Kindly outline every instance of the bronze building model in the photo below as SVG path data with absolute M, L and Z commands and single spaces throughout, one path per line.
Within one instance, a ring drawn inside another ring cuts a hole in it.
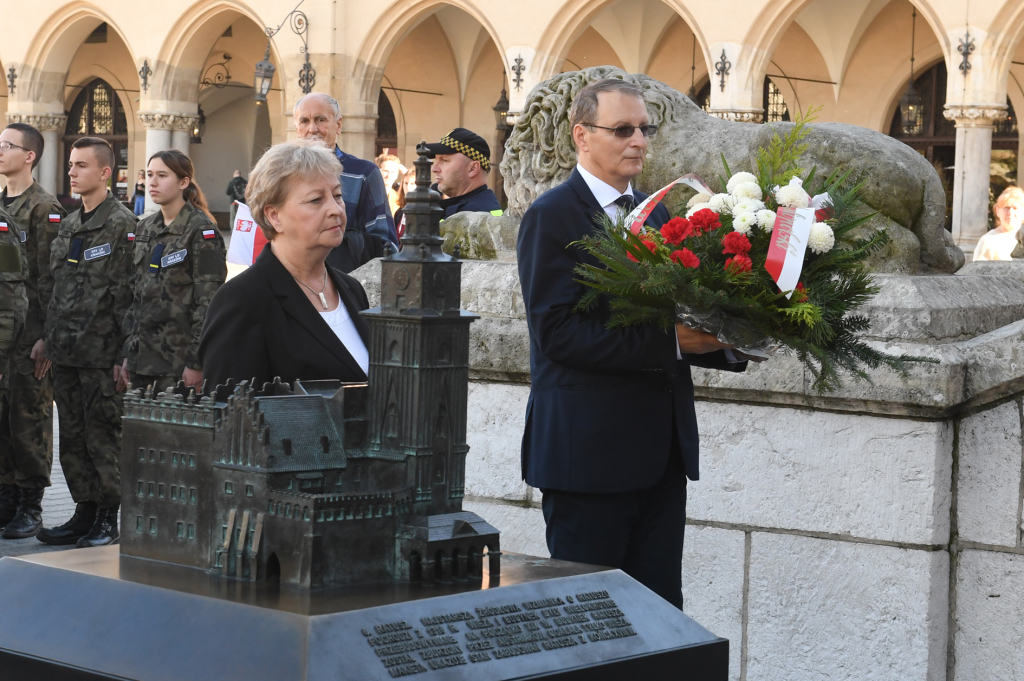
M 463 511 L 468 381 L 469 325 L 476 317 L 460 309 L 461 261 L 441 251 L 439 195 L 430 189 L 430 153 L 421 144 L 417 166 L 417 187 L 406 206 L 407 232 L 401 252 L 382 259 L 381 306 L 365 313 L 370 327 L 368 384 L 331 381 L 222 385 L 200 400 L 183 389 L 157 395 L 135 390 L 124 397 L 121 554 L 175 563 L 248 580 L 279 578 L 282 583 L 307 588 L 389 580 L 444 581 L 481 575 L 485 551 L 494 571 L 500 556 L 499 532 L 474 513 Z

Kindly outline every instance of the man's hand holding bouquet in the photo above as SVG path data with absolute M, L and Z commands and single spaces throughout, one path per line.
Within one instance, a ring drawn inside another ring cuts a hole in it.
M 802 119 L 784 136 L 777 135 L 757 155 L 757 173 L 731 173 L 724 157 L 725 177 L 718 178 L 722 191 L 714 194 L 700 179 L 687 175 L 651 196 L 648 201 L 616 223 L 604 216 L 605 229 L 579 243 L 602 265 L 580 264 L 576 273 L 591 290 L 580 301 L 577 309 L 592 309 L 604 295 L 609 298 L 611 327 L 654 323 L 668 329 L 678 320 L 688 327 L 703 330 L 750 357 L 765 357 L 780 345 L 794 352 L 814 376 L 817 392 L 826 392 L 840 387 L 839 367 L 868 381 L 866 369 L 884 366 L 906 377 L 907 363 L 927 359 L 879 352 L 857 336 L 869 326 L 868 318 L 853 313 L 878 293 L 864 264 L 866 257 L 885 245 L 888 236 L 880 231 L 867 238 L 856 238 L 853 231 L 873 216 L 859 199 L 860 183 L 839 172 L 820 180 L 796 164 L 805 147 L 806 119 Z M 699 189 L 689 202 L 685 216 L 673 217 L 660 231 L 642 226 L 650 210 L 679 182 Z

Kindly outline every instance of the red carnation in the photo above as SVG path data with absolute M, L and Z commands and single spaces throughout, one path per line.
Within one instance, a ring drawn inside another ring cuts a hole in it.
M 693 228 L 688 219 L 679 217 L 674 217 L 662 227 L 661 233 L 666 242 L 672 244 L 677 244 L 681 243 L 687 238 L 693 234 Z
M 815 222 L 824 222 L 834 218 L 834 211 L 831 206 L 827 206 L 820 209 L 815 210 Z
M 752 267 L 752 261 L 747 255 L 738 254 L 733 257 L 726 260 L 725 265 L 726 270 L 734 274 L 751 271 Z
M 727 234 L 722 240 L 723 249 L 722 254 L 746 255 L 751 250 L 751 244 L 747 236 L 739 232 L 734 231 Z
M 710 209 L 705 208 L 698 211 L 689 217 L 689 221 L 694 230 L 694 234 L 699 235 L 711 231 L 720 227 L 719 214 Z
M 653 253 L 657 251 L 658 247 L 658 244 L 648 239 L 641 239 L 642 243 Z M 628 258 L 634 262 L 638 262 L 638 259 L 631 253 L 627 253 Z
M 700 260 L 693 252 L 685 248 L 671 252 L 670 260 L 679 264 L 687 268 L 697 268 L 700 264 Z

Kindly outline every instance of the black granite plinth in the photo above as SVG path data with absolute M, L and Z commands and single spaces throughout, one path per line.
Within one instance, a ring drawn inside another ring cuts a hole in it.
M 500 576 L 431 586 L 393 582 L 313 591 L 226 579 L 189 568 L 120 556 L 116 546 L 0 560 L 0 676 L 7 681 L 33 680 L 128 679 L 140 681 L 283 680 L 486 679 L 552 679 L 598 681 L 605 679 L 684 679 L 688 681 L 725 681 L 728 668 L 728 642 L 715 636 L 620 571 L 505 553 Z

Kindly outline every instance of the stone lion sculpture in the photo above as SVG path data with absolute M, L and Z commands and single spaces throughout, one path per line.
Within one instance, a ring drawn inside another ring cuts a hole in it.
M 652 122 L 661 126 L 657 136 L 652 139 L 639 188 L 648 193 L 664 186 L 684 173 L 696 173 L 710 183 L 724 173 L 720 157 L 724 154 L 732 172 L 755 170 L 755 152 L 769 141 L 775 128 L 784 133 L 791 123 L 765 125 L 730 122 L 707 115 L 685 95 L 643 74 L 629 74 L 615 67 L 601 66 L 559 75 L 534 87 L 509 139 L 501 166 L 510 213 L 518 218 L 546 190 L 566 180 L 577 162 L 568 119 L 570 105 L 579 90 L 589 83 L 608 77 L 626 80 L 642 87 Z M 818 176 L 827 176 L 835 168 L 853 169 L 853 176 L 860 174 L 867 180 L 862 193 L 864 201 L 879 214 L 867 226 L 888 230 L 891 243 L 871 262 L 874 270 L 888 272 L 954 272 L 964 265 L 965 257 L 945 228 L 945 192 L 935 169 L 918 152 L 888 136 L 861 127 L 835 123 L 809 125 L 808 149 L 800 161 L 804 168 L 817 167 Z M 693 193 L 675 189 L 666 200 L 671 211 Z

